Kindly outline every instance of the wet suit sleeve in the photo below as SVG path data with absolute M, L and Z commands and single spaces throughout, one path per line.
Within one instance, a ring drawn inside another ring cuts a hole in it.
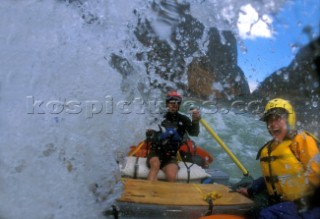
M 257 178 L 257 179 L 253 181 L 252 185 L 248 188 L 248 193 L 249 197 L 252 197 L 264 191 L 265 189 L 266 191 L 266 186 L 265 181 L 263 177 L 261 177 Z
M 310 182 L 314 185 L 319 185 L 320 181 L 319 177 L 320 175 L 320 156 L 318 147 L 314 139 L 310 136 L 305 133 L 301 133 L 296 136 L 292 145 L 291 144 L 291 149 L 297 158 L 303 165 L 309 176 L 309 178 Z
M 194 136 L 198 136 L 200 131 L 200 126 L 198 121 L 196 122 L 192 122 L 189 118 L 185 116 L 186 122 L 185 121 L 186 125 L 186 129 L 189 135 Z

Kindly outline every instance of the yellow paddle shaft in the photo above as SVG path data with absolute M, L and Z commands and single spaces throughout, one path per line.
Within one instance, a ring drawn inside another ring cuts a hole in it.
M 201 117 L 200 122 L 206 129 L 211 135 L 219 144 L 227 153 L 231 158 L 237 166 L 238 166 L 245 176 L 248 176 L 249 174 L 247 170 L 245 168 L 235 156 L 230 150 L 227 146 L 214 131 L 206 121 L 202 118 Z
M 131 156 L 132 156 L 136 154 L 141 148 L 145 142 L 143 140 L 135 149 L 133 152 L 128 155 Z

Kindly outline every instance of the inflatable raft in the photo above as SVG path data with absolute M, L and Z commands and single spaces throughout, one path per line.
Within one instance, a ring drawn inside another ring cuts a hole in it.
M 249 209 L 253 207 L 253 201 L 235 192 L 230 192 L 229 187 L 219 184 L 200 184 L 172 183 L 161 181 L 151 182 L 146 180 L 136 179 L 125 179 L 124 181 L 123 192 L 117 201 L 121 214 L 126 218 L 164 218 L 168 219 L 172 218 L 195 219 L 213 214 L 231 214 L 240 216 L 245 214 Z M 208 201 L 209 200 L 204 198 L 213 193 L 212 202 Z
M 231 192 L 228 186 L 229 176 L 218 170 L 203 168 L 205 164 L 211 163 L 214 159 L 209 153 L 199 147 L 189 143 L 181 147 L 180 153 L 187 152 L 202 159 L 200 163 L 192 163 L 185 160 L 177 162 L 180 168 L 177 177 L 177 183 L 172 183 L 166 182 L 164 174 L 161 170 L 158 175 L 159 181 L 151 182 L 146 180 L 149 170 L 146 164 L 146 156 L 148 153 L 148 144 L 144 142 L 140 142 L 139 146 L 131 146 L 130 151 L 127 157 L 119 163 L 120 171 L 123 178 L 123 191 L 120 198 L 117 199 L 117 205 L 120 210 L 120 214 L 125 218 L 164 218 L 169 219 L 173 218 L 194 219 L 210 215 L 223 214 L 228 214 L 241 216 L 251 208 L 253 207 L 253 202 L 249 199 L 235 192 Z M 207 184 L 201 184 L 207 179 L 211 179 L 215 183 Z
M 132 157 L 126 157 L 125 161 L 124 162 L 119 164 L 120 170 L 122 177 L 131 178 L 146 179 L 148 175 L 149 171 L 149 168 L 147 167 L 146 160 L 148 158 L 140 157 L 134 157 L 130 156 Z M 200 182 L 200 180 L 210 177 L 211 177 L 211 175 L 198 165 L 193 163 L 180 161 L 179 163 L 178 161 L 179 169 L 177 176 L 177 181 L 180 182 Z M 158 179 L 161 180 L 165 180 L 165 176 L 164 171 L 160 170 L 158 175 Z
M 192 155 L 192 157 L 188 156 L 187 158 L 189 161 L 196 158 L 198 159 L 202 159 L 203 160 L 198 163 L 199 164 L 207 165 L 213 162 L 213 158 L 211 154 L 202 148 L 198 146 L 196 146 L 194 142 L 190 139 L 189 139 L 181 145 L 179 149 L 179 153 L 183 155 L 188 155 L 186 154 Z M 142 157 L 146 157 L 149 151 L 150 151 L 150 147 L 151 145 L 145 141 L 141 141 L 138 145 L 139 146 L 130 146 L 130 150 L 128 154 L 129 156 Z

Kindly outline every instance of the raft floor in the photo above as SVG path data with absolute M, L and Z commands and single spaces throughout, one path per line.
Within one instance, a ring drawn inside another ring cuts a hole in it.
M 208 202 L 203 200 L 203 196 L 214 191 L 222 196 L 213 201 L 214 206 L 220 206 L 253 205 L 253 201 L 242 195 L 236 192 L 230 192 L 230 188 L 224 185 L 218 184 L 196 184 L 176 183 L 172 183 L 161 181 L 153 182 L 145 180 L 133 179 L 124 179 L 124 190 L 121 196 L 118 200 L 120 202 L 124 202 L 144 204 L 148 204 L 172 206 L 208 206 Z

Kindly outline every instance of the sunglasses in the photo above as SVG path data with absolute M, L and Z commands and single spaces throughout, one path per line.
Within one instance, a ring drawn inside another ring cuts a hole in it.
M 182 102 L 175 100 L 171 100 L 166 103 L 171 104 L 178 104 L 178 105 Z

